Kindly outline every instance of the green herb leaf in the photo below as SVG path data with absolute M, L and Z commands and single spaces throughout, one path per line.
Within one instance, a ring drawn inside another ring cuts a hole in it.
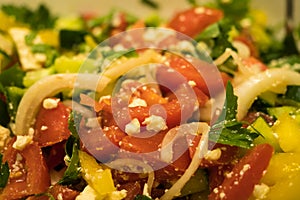
M 8 107 L 7 105 L 7 107 L 9 115 L 12 121 L 14 122 L 17 111 L 19 103 L 24 94 L 26 90 L 18 87 L 12 86 L 10 87 L 5 87 L 5 93 L 4 93 L 6 97 Z
M 3 156 L 4 155 L 0 154 L 0 189 L 5 187 L 8 181 L 10 172 L 9 171 L 9 167 L 7 162 L 3 163 L 5 164 L 2 163 Z
M 3 86 L 12 86 L 23 87 L 23 77 L 25 76 L 25 72 L 18 66 L 20 65 L 14 65 L 14 66 L 0 73 L 0 81 Z
M 193 6 L 197 6 L 197 4 L 196 0 L 187 0 L 188 3 Z
M 241 19 L 248 13 L 250 6 L 250 0 L 233 0 L 227 1 L 221 0 L 217 0 L 217 6 L 224 11 L 224 15 L 228 17 L 230 17 L 234 19 Z
M 81 120 L 81 115 L 78 114 L 74 112 L 71 112 L 68 122 L 69 123 L 68 127 L 72 134 L 69 138 L 66 143 L 66 153 L 70 158 L 70 162 L 68 167 L 59 183 L 60 184 L 64 185 L 71 184 L 78 181 L 81 177 L 80 170 L 80 165 L 78 152 L 80 144 L 79 137 L 77 130 Z
M 2 5 L 1 10 L 6 14 L 12 16 L 14 16 L 17 21 L 25 24 L 29 24 L 30 28 L 33 30 L 38 30 L 42 29 L 53 28 L 56 18 L 56 17 L 51 14 L 49 10 L 46 6 L 41 4 L 36 10 L 32 10 L 25 6 L 9 5 Z
M 156 2 L 152 0 L 140 0 L 141 3 L 155 9 L 158 9 L 159 8 L 159 4 Z
M 49 45 L 45 44 L 35 44 L 31 46 L 31 49 L 32 53 L 40 53 L 45 54 L 47 59 L 46 58 L 45 66 L 48 67 L 52 65 L 59 54 L 57 50 L 53 47 Z
M 237 110 L 237 96 L 235 96 L 233 92 L 233 87 L 229 81 L 226 88 L 226 102 L 223 109 L 218 121 L 212 125 L 209 137 L 210 140 L 218 143 L 245 148 L 250 148 L 253 144 L 254 139 L 259 136 L 259 134 L 243 127 L 243 123 L 236 120 L 236 116 Z
M 151 200 L 153 199 L 145 195 L 138 195 L 133 199 L 136 200 Z
M 84 42 L 85 41 L 84 38 L 87 33 L 86 31 L 78 30 L 70 30 L 64 29 L 59 32 L 59 39 L 61 47 L 67 49 L 71 49 Z
M 226 48 L 230 48 L 235 50 L 235 49 L 229 41 L 229 33 L 231 29 L 234 25 L 233 21 L 232 21 L 228 19 L 224 19 L 219 22 L 218 23 L 218 28 L 220 33 L 222 33 L 223 34 L 219 34 L 218 37 L 214 38 L 214 43 L 215 41 L 214 47 L 211 54 L 212 58 L 214 59 L 220 56 L 224 52 Z
M 300 86 L 294 85 L 289 85 L 288 87 L 287 85 L 287 90 L 284 96 L 285 99 L 289 99 L 297 102 L 300 102 Z

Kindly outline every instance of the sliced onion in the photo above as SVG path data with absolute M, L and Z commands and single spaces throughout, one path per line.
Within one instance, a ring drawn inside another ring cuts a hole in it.
M 147 182 L 148 190 L 148 194 L 151 194 L 151 192 L 154 181 L 155 176 L 154 175 L 154 169 L 149 165 L 145 163 L 140 160 L 128 158 L 123 158 L 125 159 L 117 159 L 109 163 L 107 163 L 105 164 L 111 168 L 116 169 L 121 171 L 122 166 L 125 166 L 127 171 L 128 171 L 128 167 L 132 166 L 135 167 L 141 167 L 142 169 L 142 171 L 137 171 L 137 169 L 136 168 L 132 168 L 131 172 L 129 169 L 129 172 L 134 173 L 148 173 L 148 178 Z
M 209 133 L 208 135 L 209 130 L 209 126 L 205 123 L 200 123 L 199 125 L 200 130 L 203 130 L 201 139 L 199 143 L 195 153 L 189 166 L 186 170 L 185 172 L 177 181 L 160 199 L 161 200 L 168 200 L 173 199 L 173 197 L 179 196 L 181 191 L 184 186 L 190 179 L 196 171 L 198 168 L 204 155 L 207 154 L 208 150 L 208 139 Z
M 170 163 L 173 159 L 173 146 L 175 140 L 176 142 L 176 139 L 188 134 L 191 134 L 196 135 L 199 133 L 206 132 L 208 128 L 208 126 L 206 123 L 202 122 L 192 122 L 194 123 L 183 124 L 179 126 L 173 128 L 168 131 L 163 139 L 161 146 L 161 160 L 162 160 L 167 163 Z
M 70 100 L 66 100 L 62 102 L 67 106 L 71 108 L 75 111 L 79 113 L 84 117 L 86 118 L 90 118 L 95 117 L 95 113 L 82 105 L 74 101 Z
M 273 69 L 269 69 L 267 70 L 252 76 L 239 85 L 235 86 L 234 92 L 238 97 L 238 102 L 237 119 L 242 120 L 246 115 L 249 109 L 256 98 L 258 96 L 262 93 L 269 90 L 280 92 L 284 92 L 283 88 L 285 89 L 287 85 L 300 85 L 300 73 L 284 68 L 275 68 Z
M 107 84 L 110 79 L 96 74 L 60 74 L 56 74 L 54 75 L 48 76 L 40 80 L 30 87 L 26 92 L 22 98 L 19 105 L 16 116 L 15 130 L 15 134 L 20 135 L 28 134 L 27 133 L 29 129 L 33 124 L 34 119 L 40 107 L 42 102 L 45 98 L 54 96 L 58 93 L 67 89 L 72 89 L 75 87 L 86 89 L 94 90 L 100 92 L 107 85 L 100 85 L 99 79 L 103 80 L 100 84 Z

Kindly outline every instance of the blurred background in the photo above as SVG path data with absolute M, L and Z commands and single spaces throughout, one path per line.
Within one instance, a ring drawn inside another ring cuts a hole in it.
M 84 13 L 89 12 L 94 13 L 99 15 L 103 14 L 107 14 L 112 8 L 120 8 L 129 12 L 137 16 L 143 17 L 155 13 L 157 13 L 164 18 L 168 19 L 177 11 L 181 10 L 189 6 L 188 1 L 186 0 L 173 0 L 169 1 L 165 0 L 155 0 L 160 6 L 158 10 L 153 9 L 140 3 L 140 0 L 53 0 L 49 1 L 45 0 L 1 0 L 0 5 L 9 3 L 20 4 L 24 4 L 29 6 L 33 8 L 37 6 L 38 4 L 43 3 L 48 6 L 55 14 L 64 15 L 70 15 L 78 13 Z M 285 0 L 252 0 L 252 7 L 258 9 L 264 10 L 268 17 L 268 23 L 272 25 L 282 23 L 285 15 Z M 300 22 L 300 0 L 294 0 L 294 13 L 295 21 L 298 25 Z M 199 0 L 196 2 L 200 4 L 206 2 L 210 0 Z

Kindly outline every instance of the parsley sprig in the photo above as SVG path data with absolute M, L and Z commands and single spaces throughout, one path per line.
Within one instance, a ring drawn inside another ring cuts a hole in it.
M 237 111 L 237 99 L 238 97 L 234 95 L 233 88 L 229 81 L 226 87 L 226 102 L 224 106 L 221 114 L 219 118 L 216 123 L 212 125 L 209 137 L 210 140 L 218 143 L 245 148 L 251 148 L 253 145 L 253 140 L 260 135 L 259 134 L 248 129 L 243 127 L 243 123 L 241 121 L 237 121 L 236 117 Z
M 3 155 L 1 153 L 0 155 L 0 189 L 5 187 L 8 181 L 10 172 L 9 171 L 9 167 L 7 162 L 3 163 L 2 162 Z

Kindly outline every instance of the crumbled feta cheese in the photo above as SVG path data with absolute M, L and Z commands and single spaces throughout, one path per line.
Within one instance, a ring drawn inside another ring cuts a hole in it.
M 91 128 L 95 127 L 99 127 L 100 125 L 97 117 L 93 117 L 95 118 L 88 118 L 86 124 L 87 127 L 91 127 Z
M 76 198 L 76 200 L 96 200 L 97 198 L 97 194 L 95 190 L 91 187 L 88 184 L 84 189 Z
M 222 152 L 221 152 L 220 148 L 218 148 L 211 151 L 208 151 L 204 156 L 205 159 L 209 161 L 218 160 L 221 156 Z
M 150 117 L 146 118 L 142 124 L 145 125 L 146 125 L 146 129 L 149 131 L 153 131 L 158 132 L 162 130 L 166 130 L 168 128 L 166 124 L 166 122 L 161 116 L 151 115 Z
M 197 85 L 195 81 L 190 80 L 189 82 L 188 80 L 188 84 L 192 87 L 196 86 Z
M 43 108 L 48 109 L 52 109 L 57 108 L 58 104 L 58 103 L 60 100 L 61 99 L 46 98 L 45 100 L 44 98 L 43 104 Z
M 203 14 L 205 12 L 205 8 L 203 7 L 200 7 L 196 8 L 194 12 L 197 14 Z
M 29 144 L 32 142 L 33 136 L 31 135 L 18 135 L 16 140 L 13 144 L 13 148 L 21 151 Z
M 139 106 L 143 107 L 147 107 L 147 104 L 145 100 L 138 98 L 134 98 L 132 102 L 127 106 L 130 107 L 139 107 Z
M 34 53 L 32 53 L 30 46 L 27 46 L 25 39 L 25 38 L 29 33 L 30 35 L 30 29 L 23 27 L 17 27 L 9 29 L 9 33 L 13 40 L 16 45 L 16 47 L 18 54 L 19 55 L 22 68 L 26 71 L 31 70 L 38 69 L 42 68 L 42 63 L 36 58 Z M 41 38 L 38 34 L 34 40 L 34 44 L 41 44 L 42 42 Z
M 133 135 L 139 133 L 140 133 L 140 124 L 138 119 L 136 118 L 135 117 L 132 121 L 125 126 L 125 132 L 129 135 Z
M 253 196 L 257 199 L 264 199 L 269 191 L 270 190 L 269 186 L 265 185 L 267 184 L 262 183 L 260 184 L 255 185 L 253 192 Z
M 43 125 L 42 127 L 41 125 L 41 131 L 44 131 L 48 129 L 48 127 Z
M 9 138 L 10 132 L 10 130 L 0 125 L 0 150 L 3 149 L 6 143 Z
M 125 198 L 127 194 L 127 191 L 124 189 L 120 191 L 114 191 L 110 194 L 110 198 L 108 199 L 113 200 L 120 200 Z

